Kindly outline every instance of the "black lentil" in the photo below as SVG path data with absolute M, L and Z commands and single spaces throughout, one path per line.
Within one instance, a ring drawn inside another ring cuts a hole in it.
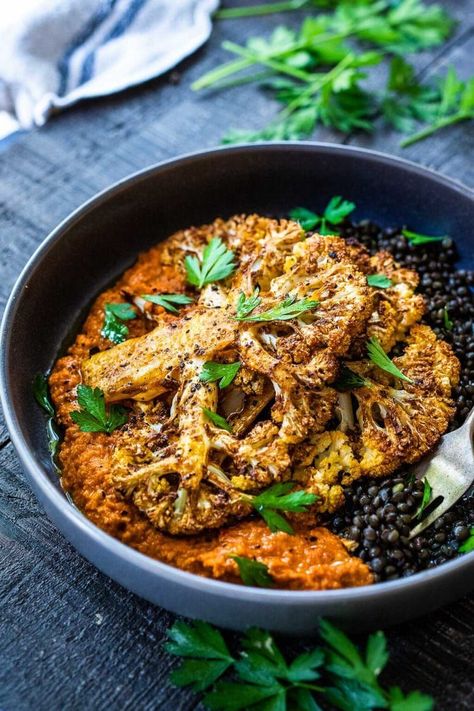
M 457 556 L 460 544 L 468 538 L 470 529 L 474 526 L 474 487 L 470 489 L 455 506 L 441 517 L 428 529 L 414 539 L 409 539 L 411 524 L 423 496 L 423 482 L 412 480 L 409 471 L 405 470 L 384 478 L 364 478 L 345 488 L 346 505 L 328 523 L 332 530 L 356 543 L 355 553 L 371 567 L 376 581 L 391 580 L 412 575 L 417 572 L 443 563 Z M 427 307 L 423 322 L 429 325 L 439 337 L 450 343 L 461 364 L 461 379 L 453 394 L 457 408 L 449 429 L 458 429 L 474 404 L 474 303 L 472 289 L 474 285 L 474 271 L 455 268 L 458 257 L 454 241 L 448 238 L 443 241 L 414 246 L 407 241 L 398 228 L 383 228 L 372 222 L 365 220 L 357 224 L 345 222 L 341 231 L 342 237 L 355 239 L 366 246 L 371 253 L 386 249 L 403 265 L 417 271 L 420 277 L 419 291 L 424 295 Z M 401 354 L 404 344 L 399 344 L 392 352 L 391 356 Z

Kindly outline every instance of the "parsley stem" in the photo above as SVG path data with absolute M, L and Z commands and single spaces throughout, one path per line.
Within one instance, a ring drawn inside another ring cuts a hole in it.
M 416 133 L 403 140 L 400 145 L 403 149 L 430 136 L 440 129 L 464 120 L 472 119 L 472 114 L 461 112 L 463 113 L 458 113 L 439 120 Z
M 214 18 L 219 19 L 234 19 L 244 17 L 262 16 L 275 13 L 298 10 L 308 4 L 308 0 L 284 0 L 280 2 L 275 2 L 245 7 L 225 8 L 214 13 Z
M 230 52 L 246 58 L 254 64 L 261 64 L 270 68 L 277 72 L 288 75 L 305 82 L 309 82 L 313 81 L 313 75 L 303 70 L 296 68 L 272 58 L 263 56 L 255 53 L 230 41 L 225 41 L 222 45 L 223 48 Z

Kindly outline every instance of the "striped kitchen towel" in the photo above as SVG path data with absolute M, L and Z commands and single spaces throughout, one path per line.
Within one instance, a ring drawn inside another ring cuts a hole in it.
M 203 44 L 211 33 L 211 17 L 220 0 L 6 0 L 0 14 L 0 137 L 14 130 L 41 126 L 53 112 L 69 106 L 82 99 L 111 94 L 164 73 Z

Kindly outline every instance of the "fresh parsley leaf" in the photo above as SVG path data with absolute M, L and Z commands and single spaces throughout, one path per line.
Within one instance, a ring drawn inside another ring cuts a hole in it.
M 55 410 L 50 397 L 49 388 L 47 378 L 44 374 L 38 372 L 33 381 L 33 393 L 37 402 L 42 408 L 51 418 L 55 418 Z
M 127 303 L 106 303 L 104 309 L 104 321 L 101 333 L 102 337 L 106 338 L 116 344 L 122 343 L 127 337 L 129 333 L 128 327 L 122 322 L 136 318 L 136 311 Z
M 71 418 L 80 428 L 84 432 L 104 432 L 109 434 L 114 430 L 127 422 L 127 416 L 126 412 L 123 408 L 112 405 L 106 410 L 104 394 L 102 390 L 98 388 L 92 388 L 86 385 L 80 384 L 77 388 L 77 397 L 80 410 L 71 412 Z
M 171 674 L 171 680 L 177 687 L 189 686 L 196 691 L 203 691 L 213 684 L 234 662 L 233 658 L 220 632 L 212 626 L 202 621 L 197 621 L 191 624 L 177 621 L 167 633 L 169 641 L 165 644 L 165 648 L 170 654 L 186 658 L 181 666 Z
M 209 361 L 204 363 L 199 377 L 202 382 L 214 382 L 219 381 L 219 385 L 220 389 L 227 387 L 235 378 L 241 366 L 239 361 L 232 363 L 221 363 Z
M 276 682 L 271 685 L 266 685 L 258 686 L 242 683 L 221 681 L 216 685 L 215 689 L 205 696 L 203 701 L 206 707 L 212 711 L 244 711 L 250 708 L 263 709 L 270 711 L 284 711 L 285 707 L 284 703 L 286 691 L 282 685 Z M 275 703 L 268 703 L 263 706 L 256 705 L 266 700 L 270 701 L 277 700 L 279 705 L 275 705 Z
M 302 314 L 315 308 L 320 304 L 317 300 L 304 299 L 297 300 L 297 296 L 288 296 L 279 304 L 268 310 L 255 315 L 235 316 L 236 320 L 252 322 L 283 321 L 290 320 L 299 316 Z
M 259 289 L 257 286 L 251 296 L 246 296 L 242 291 L 240 294 L 237 301 L 236 306 L 236 312 L 238 320 L 243 320 L 249 314 L 261 303 L 261 299 L 259 296 Z
M 436 108 L 436 112 L 429 125 L 402 141 L 401 146 L 406 147 L 426 138 L 441 129 L 459 122 L 474 119 L 474 77 L 469 78 L 466 82 L 462 82 L 457 76 L 455 69 L 451 66 L 439 84 L 439 97 Z
M 441 242 L 449 237 L 447 235 L 437 236 L 427 235 L 415 232 L 409 230 L 403 229 L 402 232 L 403 236 L 409 241 L 411 245 L 416 246 L 431 243 L 437 242 Z
M 443 324 L 445 329 L 449 331 L 453 330 L 454 324 L 452 320 L 450 319 L 448 309 L 445 307 L 443 310 Z
M 469 538 L 468 538 L 459 546 L 458 551 L 461 553 L 465 553 L 469 552 L 474 551 L 474 527 L 471 527 L 470 532 Z
M 366 379 L 353 371 L 344 364 L 341 368 L 339 375 L 336 381 L 334 382 L 333 387 L 339 391 L 343 392 L 365 386 L 370 387 L 370 382 Z
M 418 691 L 409 692 L 406 696 L 403 693 L 398 687 L 393 687 L 389 689 L 389 707 L 390 711 L 431 711 L 434 707 L 434 703 L 432 698 Z
M 206 417 L 216 426 L 229 432 L 232 432 L 232 428 L 225 418 L 221 416 L 217 413 L 207 408 L 203 407 L 202 410 Z
M 368 285 L 372 287 L 385 289 L 391 287 L 393 283 L 391 279 L 385 275 L 381 274 L 373 274 L 367 276 L 367 281 Z
M 432 495 L 432 488 L 427 478 L 425 478 L 424 481 L 423 495 L 419 506 L 413 517 L 413 518 L 417 519 L 421 518 L 422 514 L 430 502 Z
M 140 297 L 146 300 L 160 306 L 166 310 L 173 313 L 178 313 L 178 307 L 192 303 L 193 299 L 183 294 L 144 294 Z
M 339 225 L 349 214 L 353 212 L 356 206 L 355 203 L 345 200 L 340 196 L 334 196 L 329 202 L 324 211 L 323 218 L 333 225 Z
M 394 127 L 397 131 L 408 133 L 414 130 L 415 121 L 431 121 L 436 117 L 439 98 L 439 92 L 432 86 L 420 84 L 416 78 L 414 67 L 399 56 L 395 56 L 391 61 L 386 93 L 382 100 L 381 108 L 386 122 Z
M 221 280 L 232 274 L 236 267 L 234 260 L 235 254 L 226 247 L 222 240 L 218 237 L 213 237 L 204 249 L 201 261 L 195 256 L 187 255 L 185 259 L 185 267 L 188 282 L 197 288 L 201 288 L 206 284 Z
M 414 383 L 411 379 L 402 373 L 402 372 L 393 362 L 385 352 L 378 340 L 373 336 L 367 343 L 367 351 L 371 361 L 380 368 L 388 373 L 409 383 Z
M 261 587 L 266 588 L 273 587 L 274 583 L 272 578 L 268 571 L 268 567 L 264 564 L 256 560 L 251 559 L 247 557 L 237 556 L 231 556 L 238 566 L 240 576 L 244 584 L 248 586 Z
M 290 210 L 289 215 L 290 218 L 298 222 L 303 230 L 307 232 L 311 230 L 319 224 L 321 220 L 321 217 L 315 213 L 303 207 L 297 207 Z
M 243 498 L 251 503 L 253 507 L 262 517 L 266 522 L 272 532 L 281 531 L 285 532 L 291 535 L 294 531 L 287 519 L 282 516 L 278 511 L 293 512 L 306 512 L 308 506 L 312 505 L 319 497 L 317 495 L 301 490 L 292 491 L 295 486 L 294 482 L 281 482 L 272 486 L 255 496 L 251 497 L 243 494 Z

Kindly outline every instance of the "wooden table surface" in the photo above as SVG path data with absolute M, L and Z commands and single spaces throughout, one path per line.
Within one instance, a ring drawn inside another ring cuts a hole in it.
M 165 629 L 172 623 L 173 616 L 128 592 L 95 569 L 76 552 L 49 521 L 27 485 L 4 425 L 0 422 L 0 621 L 0 707 L 1 711 L 124 710 L 187 710 L 201 708 L 195 695 L 172 687 L 167 678 L 174 661 L 161 649 Z M 294 25 L 302 18 L 302 12 L 264 18 L 217 23 L 210 41 L 174 73 L 110 98 L 85 103 L 55 118 L 38 131 L 18 135 L 0 146 L 0 305 L 2 309 L 19 272 L 35 248 L 58 222 L 87 198 L 135 170 L 179 154 L 216 145 L 228 128 L 262 127 L 274 114 L 276 106 L 255 87 L 248 86 L 196 97 L 189 83 L 227 57 L 219 45 L 225 37 L 241 42 L 247 35 L 264 33 L 283 21 Z M 437 709 L 465 710 L 474 709 L 474 602 L 471 597 L 429 616 L 388 631 L 391 658 L 384 680 L 430 693 L 437 699 Z M 404 151 L 398 147 L 399 135 L 379 130 L 375 136 L 342 136 L 328 130 L 319 130 L 316 139 L 367 146 L 399 154 L 474 187 L 474 134 L 472 123 L 456 126 Z M 472 73 L 474 52 L 474 1 L 452 0 L 443 2 L 459 20 L 458 31 L 445 46 L 414 58 L 419 72 L 425 78 L 453 62 L 464 78 Z

